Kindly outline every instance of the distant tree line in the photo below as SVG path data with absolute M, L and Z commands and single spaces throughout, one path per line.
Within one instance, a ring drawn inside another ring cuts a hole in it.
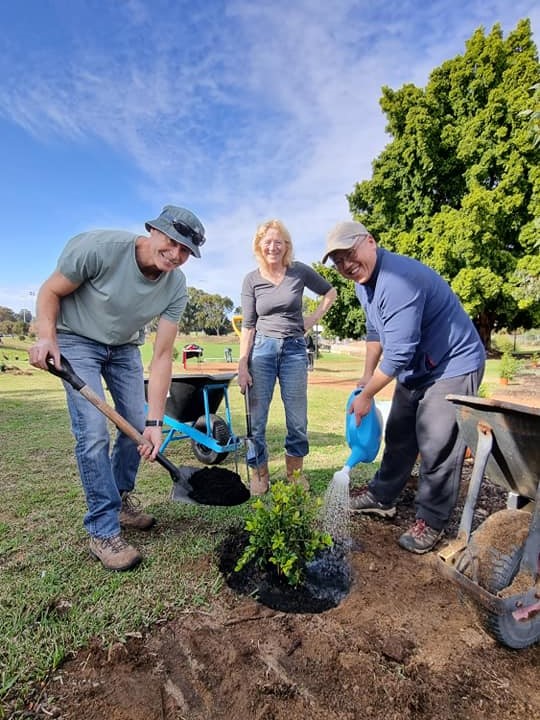
M 221 296 L 217 294 L 210 294 L 198 289 L 189 287 L 188 292 L 188 303 L 179 324 L 179 331 L 183 334 L 188 334 L 197 331 L 203 331 L 208 335 L 221 335 L 230 332 L 232 328 L 228 316 L 234 308 L 234 303 L 230 298 Z
M 234 303 L 230 298 L 221 296 L 217 294 L 211 294 L 195 288 L 188 288 L 188 302 L 184 313 L 178 325 L 180 333 L 185 334 L 196 332 L 203 332 L 208 335 L 222 335 L 232 331 L 232 326 L 228 317 L 234 308 Z M 22 309 L 17 313 L 7 307 L 0 307 L 0 333 L 4 335 L 15 335 L 20 336 L 29 334 L 33 317 L 30 310 Z M 149 330 L 156 330 L 158 318 L 155 318 L 149 326 Z
M 31 311 L 27 309 L 22 309 L 17 313 L 9 308 L 0 306 L 0 335 L 6 335 L 25 336 L 29 334 L 30 330 L 30 325 L 33 318 Z
M 203 332 L 207 335 L 223 335 L 232 331 L 232 326 L 228 316 L 234 310 L 234 303 L 230 298 L 221 296 L 217 294 L 210 294 L 196 288 L 188 287 L 188 301 L 183 315 L 178 324 L 179 334 L 189 334 L 197 332 Z M 157 327 L 158 318 L 155 318 L 149 326 L 149 330 L 154 331 Z

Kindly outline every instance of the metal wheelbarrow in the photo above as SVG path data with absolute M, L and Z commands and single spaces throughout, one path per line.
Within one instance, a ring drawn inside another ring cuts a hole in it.
M 511 648 L 524 648 L 540 641 L 540 409 L 513 403 L 468 396 L 448 395 L 447 399 L 455 405 L 459 429 L 474 457 L 474 465 L 457 537 L 438 554 L 439 571 L 474 600 L 485 629 L 501 643 Z M 471 532 L 474 510 L 482 483 L 485 476 L 508 492 L 507 508 L 489 516 L 475 531 Z
M 228 389 L 230 383 L 237 373 L 230 372 L 213 375 L 205 374 L 173 375 L 165 408 L 163 433 L 164 437 L 160 450 L 163 454 L 170 442 L 185 439 L 190 439 L 193 454 L 204 465 L 215 465 L 221 463 L 231 451 L 235 451 L 243 445 L 243 439 L 235 435 L 232 426 Z M 223 400 L 224 404 L 225 418 L 215 414 Z M 147 390 L 147 381 L 145 381 L 145 393 Z

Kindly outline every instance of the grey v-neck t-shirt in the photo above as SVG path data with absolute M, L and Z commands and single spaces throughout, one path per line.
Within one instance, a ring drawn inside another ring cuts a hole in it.
M 242 328 L 256 328 L 257 332 L 275 338 L 296 337 L 304 335 L 302 300 L 305 288 L 319 295 L 324 295 L 332 288 L 331 284 L 311 267 L 303 263 L 297 261 L 286 269 L 285 275 L 280 285 L 275 285 L 263 277 L 258 269 L 248 273 L 244 279 L 241 298 L 242 308 Z

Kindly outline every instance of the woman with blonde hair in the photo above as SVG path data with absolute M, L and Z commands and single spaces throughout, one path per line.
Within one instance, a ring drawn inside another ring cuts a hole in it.
M 308 265 L 293 260 L 293 246 L 289 232 L 280 220 L 272 219 L 258 226 L 252 246 L 259 267 L 246 275 L 242 288 L 242 324 L 238 373 L 238 383 L 243 394 L 248 386 L 252 427 L 252 441 L 248 450 L 248 465 L 253 469 L 250 487 L 253 495 L 265 494 L 269 486 L 268 455 L 266 440 L 266 430 L 268 415 L 276 381 L 279 380 L 281 397 L 284 407 L 287 433 L 284 441 L 287 476 L 289 480 L 306 482 L 302 475 L 303 459 L 309 452 L 307 429 L 307 382 L 308 360 L 305 335 L 325 314 L 337 297 L 336 291 L 327 280 Z M 304 317 L 302 311 L 302 301 L 305 288 L 322 297 L 314 312 Z

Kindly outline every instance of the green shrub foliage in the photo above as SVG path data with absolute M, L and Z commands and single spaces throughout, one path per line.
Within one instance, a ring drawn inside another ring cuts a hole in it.
M 318 522 L 321 499 L 312 497 L 301 485 L 279 481 L 272 484 L 269 493 L 256 499 L 252 505 L 252 514 L 246 521 L 245 526 L 249 536 L 248 543 L 234 570 L 239 571 L 253 559 L 261 569 L 273 564 L 279 575 L 285 577 L 289 584 L 295 587 L 303 581 L 305 564 L 313 559 L 317 551 L 333 546 L 331 535 L 320 530 Z

